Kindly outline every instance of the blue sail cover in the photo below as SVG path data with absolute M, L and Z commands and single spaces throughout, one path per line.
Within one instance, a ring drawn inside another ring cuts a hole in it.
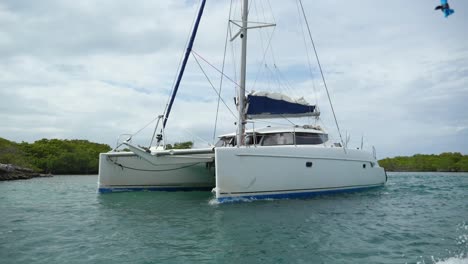
M 316 116 L 320 114 L 316 110 L 316 106 L 308 104 L 304 99 L 297 100 L 293 100 L 287 96 L 275 93 L 263 93 L 252 93 L 247 96 L 247 109 L 246 113 L 248 118 L 252 119 L 267 118 L 290 117 Z

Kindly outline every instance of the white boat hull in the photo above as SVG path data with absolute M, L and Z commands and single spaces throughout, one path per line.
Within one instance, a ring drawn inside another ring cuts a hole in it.
M 218 148 L 215 153 L 216 171 L 216 197 L 218 201 L 234 200 L 246 198 L 250 199 L 285 198 L 304 197 L 319 193 L 351 191 L 380 186 L 384 185 L 386 181 L 386 173 L 378 164 L 376 160 L 371 154 L 361 150 L 354 150 L 348 149 L 345 154 L 343 148 L 328 148 L 317 146 L 271 146 L 265 147 L 260 146 L 256 147 L 224 148 Z
M 98 191 L 102 193 L 110 192 L 127 191 L 153 190 L 158 191 L 175 191 L 210 190 L 215 186 L 214 165 L 214 154 L 174 156 L 166 156 L 158 157 L 153 161 L 149 161 L 131 152 L 110 152 L 110 153 L 100 153 Z

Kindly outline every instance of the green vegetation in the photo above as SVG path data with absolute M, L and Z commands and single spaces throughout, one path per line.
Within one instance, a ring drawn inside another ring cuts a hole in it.
M 13 164 L 18 166 L 31 168 L 38 172 L 44 173 L 61 174 L 97 174 L 99 163 L 99 153 L 107 152 L 111 149 L 108 145 L 95 143 L 84 140 L 74 140 L 44 139 L 39 140 L 31 144 L 26 142 L 18 143 L 12 142 L 0 137 L 0 163 L 9 164 Z
M 0 138 L 0 163 L 7 164 L 13 164 L 18 166 L 23 167 L 31 168 L 39 172 L 39 169 L 32 164 L 28 158 L 26 154 L 22 149 L 20 144 L 15 143 L 2 138 Z
M 427 155 L 417 154 L 410 157 L 404 157 L 398 156 L 393 158 L 389 158 L 383 159 L 379 161 L 380 166 L 384 167 L 388 171 L 431 171 L 454 172 L 468 172 L 468 155 L 463 155 L 460 153 L 443 153 L 439 155 Z
M 174 143 L 173 147 L 171 144 L 166 144 L 166 149 L 191 149 L 193 145 L 193 142 L 189 141 L 184 142 Z
M 74 140 L 42 139 L 32 143 L 23 142 L 17 143 L 0 138 L 0 163 L 18 165 L 16 166 L 31 168 L 37 172 L 57 174 L 97 174 L 99 163 L 99 153 L 107 152 L 112 149 L 108 145 L 95 143 L 84 140 Z M 443 153 L 439 155 L 427 155 L 417 154 L 410 157 L 403 157 L 399 156 L 380 160 L 378 163 L 388 171 L 427 171 L 468 172 L 468 155 L 463 155 L 460 153 Z M 194 142 L 188 141 L 165 145 L 167 149 L 191 149 Z

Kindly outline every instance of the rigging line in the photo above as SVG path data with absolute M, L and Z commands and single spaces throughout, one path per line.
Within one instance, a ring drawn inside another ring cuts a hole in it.
M 175 82 L 176 84 L 178 74 L 184 57 L 185 51 L 185 49 L 183 49 L 183 51 L 181 55 L 177 69 L 175 73 L 174 79 L 172 85 L 166 105 L 164 111 L 164 115 L 167 110 L 170 100 L 172 96 L 173 91 L 175 87 Z M 190 42 L 191 31 L 190 31 L 187 37 L 184 47 L 187 47 L 189 40 Z M 196 12 L 193 18 L 192 24 L 190 28 L 191 29 L 193 28 L 197 17 L 197 13 Z M 197 10 L 200 8 L 201 2 L 200 0 L 199 3 Z
M 276 21 L 273 10 L 271 6 L 270 0 L 267 1 L 270 8 L 272 19 L 273 17 L 274 24 L 276 24 Z
M 234 79 L 237 80 L 237 72 L 238 66 L 237 68 L 236 53 L 236 47 L 234 42 L 232 41 L 230 41 L 231 53 L 233 65 L 233 71 Z M 239 5 L 239 1 L 235 1 L 234 4 L 234 12 L 233 10 L 232 14 L 237 14 Z M 238 87 L 237 84 L 234 88 L 235 92 L 234 97 L 236 97 L 238 93 Z M 230 24 L 230 26 L 230 32 L 232 29 Z M 232 16 L 228 18 L 231 19 L 232 17 Z
M 163 115 L 164 117 L 168 109 L 172 95 L 173 92 L 175 88 L 175 84 L 177 80 L 177 77 L 183 61 L 184 56 L 184 52 L 183 52 L 180 58 L 175 74 L 171 88 L 165 107 L 164 108 Z M 184 47 L 188 47 L 187 46 L 190 40 L 191 33 L 189 33 L 186 40 Z M 193 18 L 191 28 L 193 28 L 196 20 L 197 14 L 195 14 L 195 16 Z M 153 136 L 152 141 L 158 127 L 156 126 L 153 133 Z M 197 9 L 199 9 L 202 2 L 203 1 L 200 1 Z M 153 119 L 152 123 L 154 121 Z
M 213 135 L 212 144 L 216 143 L 214 142 L 216 137 L 217 123 L 219 111 L 220 102 L 221 98 L 221 94 L 223 81 L 223 74 L 221 74 L 220 80 L 219 93 L 217 105 L 215 121 Z M 222 69 L 221 71 L 224 72 L 225 62 L 227 50 L 227 46 L 229 34 L 229 29 L 230 23 L 229 21 L 231 17 L 232 0 L 231 1 L 229 12 L 229 19 L 227 25 L 226 35 L 225 42 L 223 58 Z
M 259 31 L 259 35 L 261 46 L 263 52 L 265 51 L 264 44 L 263 36 L 262 32 L 264 31 L 260 30 Z M 258 14 L 257 5 L 255 1 L 254 8 L 257 19 L 258 20 L 260 20 L 260 18 Z M 254 82 L 251 88 L 251 90 L 255 90 L 256 82 Z M 260 74 L 263 67 L 260 67 L 259 72 L 258 70 L 257 74 Z
M 322 78 L 327 94 L 334 118 L 340 138 L 342 145 L 344 146 L 344 144 L 341 132 L 338 123 L 335 112 L 333 106 L 328 89 L 323 72 L 318 55 L 312 36 L 308 22 L 302 2 L 302 0 L 299 0 L 304 18 L 308 31 L 317 61 Z M 346 148 L 344 147 L 343 148 L 346 153 Z
M 266 52 L 268 52 L 268 48 L 270 50 L 272 61 L 273 59 L 273 66 L 274 66 L 276 71 L 278 72 L 280 76 L 279 78 L 277 77 L 276 76 L 271 69 L 269 69 L 272 76 L 275 76 L 278 82 L 278 91 L 281 92 L 282 90 L 282 84 L 280 79 L 283 78 L 286 84 L 285 86 L 284 86 L 289 94 L 295 94 L 294 89 L 293 90 L 291 86 L 287 87 L 288 81 L 284 76 L 282 77 L 276 62 L 273 45 L 273 43 L 270 43 L 272 44 L 268 46 Z M 273 35 L 274 31 L 273 33 L 272 31 L 272 37 Z
M 206 143 L 210 146 L 214 146 L 214 144 L 212 144 L 208 141 L 197 135 L 190 132 L 188 129 L 182 128 L 184 131 L 193 137 L 197 138 L 202 141 Z
M 271 41 L 275 32 L 276 28 L 277 27 L 273 27 L 273 30 L 270 36 L 267 47 L 264 52 L 261 65 L 262 64 L 263 65 L 267 64 L 265 63 L 266 59 L 266 54 L 268 51 L 269 47 L 271 47 Z M 256 77 L 254 81 L 253 87 L 254 86 L 257 81 L 259 73 L 261 69 L 260 68 L 257 72 Z M 273 51 L 271 52 L 273 53 Z M 273 58 L 273 54 L 272 55 Z
M 233 13 L 235 14 L 239 11 L 238 10 L 239 5 L 242 5 L 238 3 L 241 1 L 236 1 L 234 5 L 234 9 Z
M 256 1 L 255 0 L 251 0 L 249 3 L 248 12 L 248 14 L 250 14 L 250 10 L 252 6 L 252 2 Z
M 266 20 L 265 9 L 263 3 L 263 1 L 260 1 L 260 4 L 262 12 L 263 18 L 263 20 L 266 24 L 267 18 Z
M 284 82 L 284 86 L 290 95 L 294 95 L 295 98 L 296 96 L 294 90 L 291 84 L 288 79 L 284 76 L 280 69 L 278 68 L 276 64 L 275 63 L 274 67 L 279 76 L 279 79 L 283 81 Z
M 273 59 L 274 57 L 273 50 L 271 47 L 272 44 L 271 41 L 275 32 L 276 28 L 277 27 L 274 27 L 272 32 L 268 41 L 268 44 L 266 48 L 263 47 L 263 38 L 261 33 L 260 35 L 262 43 L 262 47 L 264 54 L 263 53 L 262 63 L 261 63 L 262 65 L 266 64 L 266 53 L 267 55 L 269 48 L 271 51 Z M 262 68 L 258 68 L 260 69 L 257 71 L 255 79 L 252 87 L 255 87 L 257 81 L 261 72 Z M 262 6 L 264 19 L 266 22 L 266 18 L 264 14 L 264 9 L 262 4 Z M 274 58 L 273 61 L 275 64 Z M 258 14 L 257 15 L 258 17 Z M 274 18 L 273 19 L 274 21 Z
M 272 60 L 275 67 L 276 67 L 276 61 L 274 52 L 273 43 L 271 43 L 271 41 L 275 32 L 276 28 L 275 26 L 271 34 L 268 45 L 265 51 L 264 56 L 266 56 L 266 53 L 270 50 Z M 269 5 L 272 17 L 275 24 L 276 24 L 276 20 L 274 16 L 273 10 L 271 6 L 271 4 L 268 0 L 268 5 Z M 266 22 L 266 20 L 265 11 L 264 13 L 265 8 L 263 7 L 262 2 L 260 2 L 262 9 L 264 19 Z M 281 84 L 279 84 L 279 91 L 281 91 Z M 264 58 L 263 63 L 265 62 L 265 57 Z M 270 74 L 274 75 L 273 73 Z M 290 92 L 289 90 L 288 92 Z
M 275 84 L 276 86 L 276 81 L 274 77 L 269 69 L 267 64 L 265 64 L 266 74 L 265 72 L 267 79 L 268 77 L 268 85 L 269 89 L 274 89 Z
M 202 72 L 205 76 L 207 80 L 211 86 L 212 88 L 217 94 L 220 98 L 220 99 L 226 107 L 236 119 L 237 121 L 237 117 L 233 112 L 228 106 L 222 98 L 212 83 L 207 75 L 203 69 L 201 65 L 195 55 L 192 57 L 196 59 L 195 60 L 200 68 Z
M 236 53 L 235 48 L 236 48 L 233 42 L 230 42 L 231 49 L 231 53 L 233 64 L 234 79 L 237 80 L 237 65 L 235 53 Z M 238 87 L 237 85 L 233 88 L 235 88 L 235 93 L 237 96 L 238 92 Z
M 315 105 L 319 104 L 318 103 L 317 95 L 317 91 L 314 79 L 311 61 L 309 51 L 307 47 L 307 43 L 306 39 L 303 25 L 302 21 L 298 16 L 302 33 L 303 41 L 304 41 L 304 45 L 307 57 L 308 67 L 309 65 L 309 70 L 311 77 L 312 84 L 313 88 L 315 101 Z M 296 3 L 298 15 L 300 15 L 300 9 L 298 1 L 296 1 Z
M 296 126 L 296 124 L 294 123 L 286 117 L 284 116 L 282 116 L 282 117 L 294 126 Z
M 300 96 L 297 96 L 297 92 L 295 92 L 292 86 L 287 78 L 283 75 L 281 71 L 277 66 L 275 63 L 274 65 L 273 65 L 278 77 L 277 77 L 279 85 L 279 91 L 282 93 L 287 93 L 292 99 L 293 97 L 295 98 Z M 272 71 L 272 75 L 274 75 L 274 74 Z
M 116 165 L 122 168 L 123 170 L 123 168 L 131 170 L 140 171 L 145 171 L 154 172 L 158 171 L 159 172 L 168 171 L 172 171 L 186 168 L 194 166 L 198 164 L 202 163 L 202 162 L 191 164 L 176 168 L 168 169 L 163 169 L 155 170 L 157 169 L 152 170 L 146 169 L 141 169 L 125 166 L 115 161 L 108 157 L 109 160 Z M 153 165 L 155 164 L 148 162 Z
M 230 81 L 236 85 L 238 87 L 240 87 L 240 85 L 238 84 L 228 76 L 218 69 L 204 58 L 196 52 L 194 50 L 190 51 L 197 56 L 210 66 L 218 72 L 220 73 Z
M 290 93 L 293 91 L 292 86 L 284 76 L 279 69 L 275 63 L 274 66 L 277 73 L 278 71 L 279 78 L 276 78 L 278 83 L 278 89 L 281 93 L 282 89 L 282 82 L 284 82 L 285 87 L 288 93 Z M 268 46 L 265 50 L 262 31 L 260 31 L 260 41 L 262 46 L 262 50 L 266 53 L 267 53 L 269 48 Z M 262 3 L 262 1 L 260 1 L 260 8 L 262 9 L 263 21 L 267 21 L 265 13 L 265 8 Z M 260 16 L 258 11 L 257 4 L 255 4 L 254 7 L 256 13 L 259 20 L 260 20 Z M 254 86 L 252 87 L 255 87 L 256 81 L 261 72 L 260 70 L 259 70 L 255 79 Z M 275 75 L 270 69 L 270 73 L 272 76 L 276 76 Z M 271 47 L 269 52 L 273 53 L 273 49 Z
M 160 117 L 159 116 L 153 119 L 143 127 L 136 132 L 132 134 L 131 133 L 131 137 L 132 137 L 139 133 L 146 128 L 156 120 Z
M 189 41 L 184 55 L 184 59 L 181 66 L 171 97 L 169 104 L 164 114 L 164 120 L 163 118 L 162 128 L 165 129 L 174 102 L 184 74 L 187 64 L 189 58 L 193 47 L 202 16 L 204 11 L 206 0 L 201 0 L 200 7 L 198 11 L 196 20 L 192 29 L 192 33 L 190 37 L 190 41 Z
M 265 13 L 265 9 L 263 3 L 263 1 L 260 1 L 261 11 L 262 11 L 263 21 L 265 22 L 269 21 L 266 18 Z M 263 30 L 261 30 L 260 33 L 261 40 L 262 46 L 262 50 L 264 50 L 264 52 L 268 52 L 268 46 L 266 50 L 264 47 L 263 40 L 263 33 L 262 35 Z M 264 38 L 268 39 L 268 32 L 266 32 L 266 37 Z
M 270 49 L 273 54 L 273 50 L 269 46 L 273 44 L 271 42 L 273 35 L 274 32 L 272 32 L 270 38 L 269 39 L 268 32 L 264 33 L 266 34 L 266 39 L 268 39 L 268 44 L 265 49 L 263 34 L 264 30 L 260 30 L 259 33 L 261 44 L 262 50 L 264 54 L 262 64 L 265 64 L 266 67 L 268 67 L 266 61 L 266 55 Z M 258 79 L 262 72 L 263 67 L 264 66 L 260 67 L 256 74 L 255 80 L 252 89 L 253 91 L 256 84 L 256 83 Z M 261 15 L 262 13 L 264 24 L 267 21 L 265 13 L 265 9 L 262 3 L 262 1 L 260 1 Z M 257 4 L 254 5 L 254 6 L 258 21 L 259 20 L 261 20 L 258 9 Z M 281 85 L 279 82 L 279 90 L 281 90 Z M 273 75 L 274 76 L 275 75 L 271 73 L 271 75 Z
M 276 81 L 276 82 L 278 86 L 278 91 L 281 92 L 281 82 L 280 80 L 268 66 L 269 65 L 265 65 L 265 67 L 268 71 L 272 77 L 272 80 Z
M 264 21 L 268 21 L 265 14 L 265 8 L 263 4 L 263 1 L 260 1 L 260 5 L 262 10 L 263 19 Z M 276 24 L 276 23 L 273 12 L 270 5 L 270 13 L 273 18 L 273 23 Z M 269 47 L 267 47 L 267 50 L 264 52 L 268 52 L 268 48 L 272 54 L 273 57 L 274 53 L 273 55 L 273 49 Z M 262 49 L 263 47 L 263 42 L 262 44 Z M 268 33 L 266 33 L 267 35 L 268 38 Z M 273 62 L 274 64 L 276 63 L 274 62 Z M 271 45 L 273 45 L 272 43 Z

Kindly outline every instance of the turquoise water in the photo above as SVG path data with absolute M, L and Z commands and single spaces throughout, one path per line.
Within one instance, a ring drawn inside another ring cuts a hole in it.
M 215 204 L 211 193 L 196 192 L 190 193 L 165 193 L 151 192 L 104 194 L 100 195 L 96 193 L 97 176 L 67 176 L 0 183 L 0 263 L 468 263 L 468 174 L 446 173 L 395 173 L 389 175 L 388 184 L 382 188 L 358 193 L 327 195 L 304 200 L 280 200 L 260 201 L 230 204 Z

